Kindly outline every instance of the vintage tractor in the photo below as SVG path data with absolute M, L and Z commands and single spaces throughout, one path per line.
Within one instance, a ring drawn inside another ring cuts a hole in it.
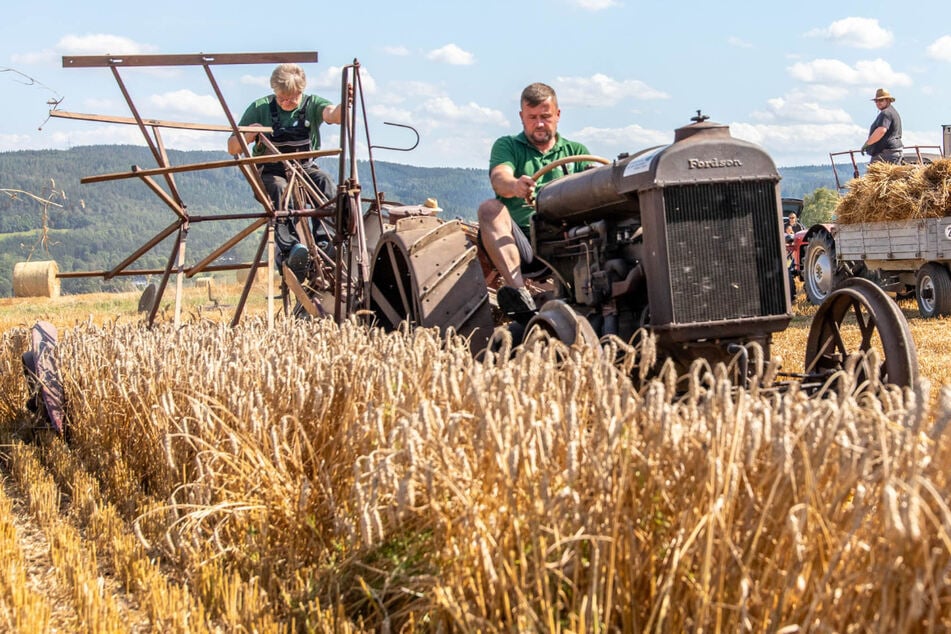
M 771 158 L 758 146 L 732 137 L 727 126 L 713 123 L 699 113 L 690 124 L 678 129 L 671 145 L 647 149 L 551 182 L 538 191 L 531 238 L 535 254 L 550 267 L 555 296 L 524 323 L 511 329 L 517 336 L 537 328 L 568 344 L 597 345 L 605 336 L 630 341 L 642 332 L 655 337 L 659 357 L 685 370 L 698 358 L 714 363 L 747 358 L 754 344 L 768 357 L 772 334 L 787 328 L 792 318 L 777 170 Z M 462 239 L 462 227 L 451 230 L 437 220 L 414 219 L 410 225 L 403 219 L 382 235 L 374 256 L 372 308 L 383 326 L 393 329 L 405 321 L 425 325 L 440 325 L 473 337 L 473 350 L 490 344 L 491 323 L 487 287 L 473 274 L 476 246 Z M 810 327 L 803 374 L 792 377 L 811 387 L 822 385 L 830 375 L 843 368 L 850 353 L 876 349 L 883 362 L 880 375 L 887 382 L 910 386 L 917 374 L 916 350 L 903 316 L 880 289 L 864 280 L 854 280 L 829 294 Z

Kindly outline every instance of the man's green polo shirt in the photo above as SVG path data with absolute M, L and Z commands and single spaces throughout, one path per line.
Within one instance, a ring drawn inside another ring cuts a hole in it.
M 583 144 L 567 140 L 558 135 L 554 146 L 548 152 L 543 154 L 529 141 L 524 132 L 514 135 L 498 138 L 491 149 L 489 171 L 498 165 L 507 164 L 513 168 L 515 177 L 533 174 L 546 165 L 563 157 L 590 154 Z M 527 232 L 529 227 L 529 220 L 535 210 L 522 198 L 508 198 L 497 196 L 507 207 L 514 222 Z M 540 186 L 567 173 L 559 168 L 541 176 L 538 185 Z M 566 164 L 563 168 L 569 173 L 580 172 L 587 164 L 579 162 Z

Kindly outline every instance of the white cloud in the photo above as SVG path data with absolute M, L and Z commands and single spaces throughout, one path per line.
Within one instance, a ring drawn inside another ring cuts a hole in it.
M 937 39 L 937 40 L 927 47 L 928 56 L 939 61 L 951 62 L 951 35 L 946 35 Z
M 29 135 L 15 134 L 0 134 L 0 151 L 14 151 L 23 149 L 32 140 Z M 36 147 L 32 145 L 28 147 Z
M 376 104 L 368 107 L 368 113 L 373 117 L 380 120 L 395 123 L 403 123 L 412 120 L 412 112 L 407 109 L 393 107 L 389 105 L 384 105 Z
M 559 105 L 590 106 L 613 106 L 626 99 L 646 100 L 667 99 L 669 95 L 661 91 L 657 90 L 638 80 L 630 80 L 620 81 L 599 73 L 589 78 L 581 77 L 560 77 L 556 79 Z
M 817 156 L 828 155 L 829 151 L 835 152 L 858 148 L 867 136 L 867 130 L 862 126 L 850 123 L 774 125 L 739 123 L 730 123 L 731 132 L 734 137 L 749 141 L 763 147 L 779 165 L 794 165 L 815 164 Z M 830 181 L 832 175 L 830 166 Z
M 865 60 L 857 62 L 853 68 L 841 60 L 831 59 L 816 59 L 809 62 L 801 62 L 794 64 L 787 69 L 793 78 L 809 83 L 828 84 L 844 84 L 852 86 L 884 85 L 897 86 L 908 86 L 912 84 L 911 76 L 893 70 L 888 62 L 879 58 L 874 60 Z
M 381 95 L 380 101 L 401 103 L 405 101 L 415 101 L 421 99 L 425 99 L 444 96 L 447 94 L 445 89 L 432 83 L 418 80 L 396 80 L 387 83 L 387 90 L 385 95 Z
M 127 111 L 127 105 L 125 102 L 119 103 L 111 99 L 105 98 L 107 99 L 91 97 L 83 100 L 83 107 L 93 113 L 98 113 L 115 112 L 119 107 Z
M 584 143 L 593 154 L 610 158 L 624 152 L 633 153 L 653 146 L 670 144 L 673 140 L 672 133 L 668 131 L 661 131 L 646 129 L 636 124 L 620 128 L 612 128 L 586 127 L 574 132 L 565 133 L 566 138 Z
M 67 149 L 71 147 L 86 145 L 113 144 L 146 145 L 145 140 L 137 126 L 127 125 L 92 125 L 91 124 L 70 126 L 71 130 L 60 127 L 49 135 L 45 140 L 49 142 L 49 147 L 60 149 Z M 170 144 L 163 134 L 167 146 L 177 149 L 189 149 Z M 219 136 L 219 147 L 221 146 Z
M 475 126 L 489 125 L 506 126 L 508 122 L 503 114 L 497 110 L 481 106 L 473 102 L 463 105 L 458 105 L 448 97 L 435 97 L 423 103 L 421 109 L 426 115 L 434 118 L 436 123 L 440 121 L 449 122 L 461 122 Z
M 621 6 L 621 4 L 615 0 L 568 0 L 568 4 L 581 9 L 593 11 L 598 11 L 612 7 Z
M 796 100 L 811 100 L 823 102 L 828 102 L 841 101 L 845 99 L 850 95 L 850 91 L 847 86 L 835 84 L 809 84 L 789 93 L 789 98 Z
M 455 65 L 470 65 L 475 62 L 475 58 L 473 54 L 466 51 L 454 44 L 450 43 L 440 48 L 430 51 L 426 56 L 428 60 Z
M 224 115 L 220 102 L 212 95 L 200 95 L 190 90 L 182 89 L 175 91 L 152 95 L 148 100 L 151 105 L 163 111 L 172 113 L 183 114 L 190 120 L 194 119 L 196 115 L 221 119 Z
M 46 49 L 41 51 L 16 54 L 11 55 L 11 60 L 12 64 L 19 66 L 36 64 L 41 65 L 54 64 L 59 61 L 59 56 L 55 50 L 50 49 Z
M 410 53 L 409 49 L 404 46 L 400 45 L 393 46 L 384 46 L 383 49 L 384 53 L 395 56 L 408 56 Z
M 269 76 L 260 75 L 262 76 L 249 75 L 245 74 L 239 78 L 239 84 L 260 87 L 270 90 L 270 85 Z
M 65 55 L 124 55 L 153 53 L 158 49 L 151 45 L 139 43 L 126 37 L 109 34 L 89 34 L 87 35 L 67 35 L 60 39 L 54 48 L 59 52 Z
M 806 33 L 806 37 L 821 37 L 842 45 L 858 48 L 869 49 L 883 48 L 891 45 L 894 40 L 893 34 L 880 26 L 877 19 L 854 17 L 848 17 L 834 22 L 824 29 L 815 29 Z
M 809 95 L 801 92 L 795 92 L 782 97 L 767 100 L 767 110 L 754 112 L 751 117 L 760 121 L 785 121 L 807 123 L 851 123 L 852 118 L 846 111 L 840 108 L 830 108 L 823 105 Z
M 219 132 L 209 132 L 190 130 L 170 129 L 162 132 L 163 137 L 168 145 L 183 150 L 215 150 L 226 151 L 226 136 Z M 333 147 L 325 144 L 327 143 L 322 143 L 322 147 Z
M 487 170 L 491 148 L 495 137 L 472 134 L 463 134 L 445 133 L 435 137 L 424 137 L 419 147 L 411 153 L 413 164 L 418 165 L 465 167 Z M 493 196 L 487 176 L 484 182 L 486 197 Z
M 331 66 L 316 74 L 307 73 L 307 86 L 306 91 L 310 93 L 316 93 L 332 101 L 336 102 L 339 98 L 342 74 L 342 66 Z M 270 92 L 270 75 L 252 75 L 244 74 L 238 80 L 241 85 L 257 86 Z M 367 94 L 375 93 L 377 87 L 376 81 L 365 67 L 361 66 L 360 71 L 361 85 Z
M 738 48 L 743 48 L 748 49 L 754 47 L 751 43 L 741 39 L 741 38 L 734 36 L 729 36 L 727 40 L 729 45 Z
M 330 66 L 315 74 L 307 73 L 307 86 L 308 92 L 319 92 L 331 88 L 338 92 L 340 89 L 342 73 L 342 67 L 338 66 Z M 368 76 L 361 67 L 361 76 L 365 81 Z M 367 82 L 364 81 L 365 88 Z
M 123 36 L 108 34 L 89 34 L 85 35 L 68 35 L 61 38 L 52 49 L 16 54 L 11 55 L 12 62 L 18 65 L 59 63 L 62 56 L 96 55 L 121 55 L 153 53 L 158 49 L 151 45 L 139 43 Z

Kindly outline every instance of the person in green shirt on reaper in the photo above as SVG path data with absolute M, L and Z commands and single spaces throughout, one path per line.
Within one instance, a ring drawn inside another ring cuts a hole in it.
M 250 104 L 239 121 L 238 126 L 270 126 L 273 132 L 264 134 L 281 153 L 301 152 L 320 149 L 320 123 L 340 124 L 342 119 L 341 104 L 334 106 L 329 100 L 315 95 L 305 94 L 306 82 L 305 70 L 297 64 L 285 63 L 277 66 L 272 73 L 270 83 L 273 94 L 256 100 Z M 275 240 L 279 250 L 278 263 L 286 262 L 299 280 L 303 280 L 308 254 L 307 248 L 302 244 L 290 218 L 280 218 L 275 225 Z M 282 162 L 264 163 L 259 169 L 263 183 L 275 209 L 284 209 L 283 198 L 289 181 Z M 319 167 L 313 159 L 302 161 L 302 166 L 317 188 L 328 201 L 336 197 L 336 185 L 330 175 Z M 233 155 L 241 154 L 242 148 L 239 140 L 233 134 L 228 140 L 228 152 Z M 256 142 L 252 152 L 255 157 L 266 152 L 264 143 Z M 259 134 L 247 132 L 244 138 L 249 143 L 258 140 Z

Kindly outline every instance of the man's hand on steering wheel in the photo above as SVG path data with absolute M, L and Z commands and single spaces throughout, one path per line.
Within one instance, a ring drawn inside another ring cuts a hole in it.
M 532 176 L 524 175 L 517 178 L 515 184 L 515 197 L 523 198 L 530 201 L 534 196 L 536 181 Z
M 610 160 L 599 156 L 591 155 L 577 155 L 560 158 L 544 166 L 531 176 L 523 176 L 519 178 L 519 182 L 527 178 L 531 180 L 534 185 L 540 177 L 556 168 L 570 163 L 581 162 L 591 162 L 603 164 L 609 164 Z M 524 197 L 528 203 L 534 207 L 535 203 L 535 190 L 533 186 L 529 195 Z

